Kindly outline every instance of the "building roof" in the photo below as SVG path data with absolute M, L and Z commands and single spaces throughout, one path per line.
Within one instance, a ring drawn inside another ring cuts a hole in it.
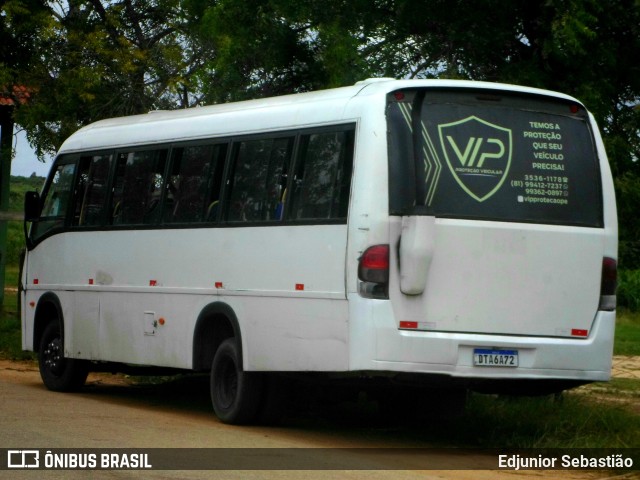
M 24 86 L 14 85 L 10 90 L 6 87 L 0 87 L 0 107 L 12 107 L 18 104 L 25 104 L 29 100 L 30 96 L 30 89 Z

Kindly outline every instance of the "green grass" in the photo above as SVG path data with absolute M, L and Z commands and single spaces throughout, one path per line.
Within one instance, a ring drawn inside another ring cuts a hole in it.
M 608 382 L 595 384 L 588 387 L 589 392 L 616 397 L 618 399 L 636 399 L 640 400 L 640 379 L 628 378 L 613 378 Z M 640 414 L 640 401 L 638 407 Z
M 29 191 L 40 191 L 41 188 L 45 179 L 42 177 L 28 177 L 12 176 L 10 180 L 10 197 L 9 210 L 15 212 L 21 212 L 23 209 L 25 192 Z
M 0 358 L 15 360 L 27 360 L 34 359 L 35 355 L 31 352 L 26 352 L 22 351 L 21 342 L 21 325 L 18 313 L 18 302 L 17 293 L 13 292 L 5 292 L 3 309 L 0 312 Z M 17 287 L 18 281 L 18 266 L 7 266 L 5 278 L 5 287 Z
M 17 288 L 18 282 L 19 273 L 19 269 L 17 265 L 8 265 L 5 269 L 5 287 L 10 288 Z
M 620 402 L 615 394 L 608 398 L 593 391 L 591 385 L 577 390 L 567 392 L 559 399 L 552 397 L 516 398 L 476 395 L 472 397 L 456 431 L 456 443 L 491 448 L 630 448 L 640 446 L 640 414 L 624 402 Z M 640 381 L 635 381 L 634 392 L 640 392 Z
M 23 177 L 11 176 L 10 187 L 9 211 L 14 212 L 22 212 L 24 207 L 24 196 L 27 191 L 39 191 L 43 184 L 45 178 L 39 177 Z M 23 228 L 23 223 L 20 221 L 7 221 L 8 229 L 7 234 L 6 257 L 6 264 L 17 264 L 21 250 L 25 247 Z
M 22 351 L 21 342 L 21 324 L 18 316 L 17 301 L 17 296 L 12 293 L 6 293 L 4 300 L 4 305 L 0 313 L 0 358 L 15 360 L 30 360 L 36 358 L 32 352 L 26 352 Z
M 615 340 L 614 345 L 614 354 L 619 355 L 640 356 L 640 312 L 619 311 L 617 315 Z

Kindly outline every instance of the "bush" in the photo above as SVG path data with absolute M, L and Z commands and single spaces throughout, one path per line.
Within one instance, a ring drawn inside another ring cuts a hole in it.
M 617 177 L 615 181 L 619 227 L 619 265 L 624 269 L 640 269 L 640 223 L 637 213 L 637 207 L 640 202 L 640 175 L 628 172 L 625 174 Z
M 6 265 L 18 265 L 19 263 L 20 254 L 25 245 L 24 235 L 22 222 L 9 222 L 7 237 Z
M 617 302 L 618 307 L 623 307 L 633 311 L 640 311 L 640 269 L 634 270 L 618 270 L 618 277 Z

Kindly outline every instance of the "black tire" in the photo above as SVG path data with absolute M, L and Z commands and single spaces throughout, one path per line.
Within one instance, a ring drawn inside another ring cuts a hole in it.
M 67 392 L 76 390 L 83 386 L 88 375 L 88 363 L 83 360 L 64 358 L 64 343 L 59 324 L 57 321 L 52 321 L 46 327 L 40 341 L 38 357 L 40 374 L 44 384 L 49 390 L 61 392 Z
M 210 383 L 211 398 L 214 411 L 221 421 L 228 424 L 245 424 L 253 422 L 257 416 L 259 407 L 261 403 L 264 383 L 263 375 L 243 371 L 241 367 L 241 358 L 238 346 L 234 338 L 229 338 L 221 343 L 216 352 L 212 363 Z

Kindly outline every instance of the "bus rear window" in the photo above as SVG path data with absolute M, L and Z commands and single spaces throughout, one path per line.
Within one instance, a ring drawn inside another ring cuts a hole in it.
M 387 113 L 389 140 L 390 214 L 395 215 L 432 215 L 444 217 L 602 227 L 602 202 L 599 168 L 587 113 L 582 105 L 546 97 L 524 96 L 511 93 L 476 91 L 413 90 L 391 93 L 388 98 Z

